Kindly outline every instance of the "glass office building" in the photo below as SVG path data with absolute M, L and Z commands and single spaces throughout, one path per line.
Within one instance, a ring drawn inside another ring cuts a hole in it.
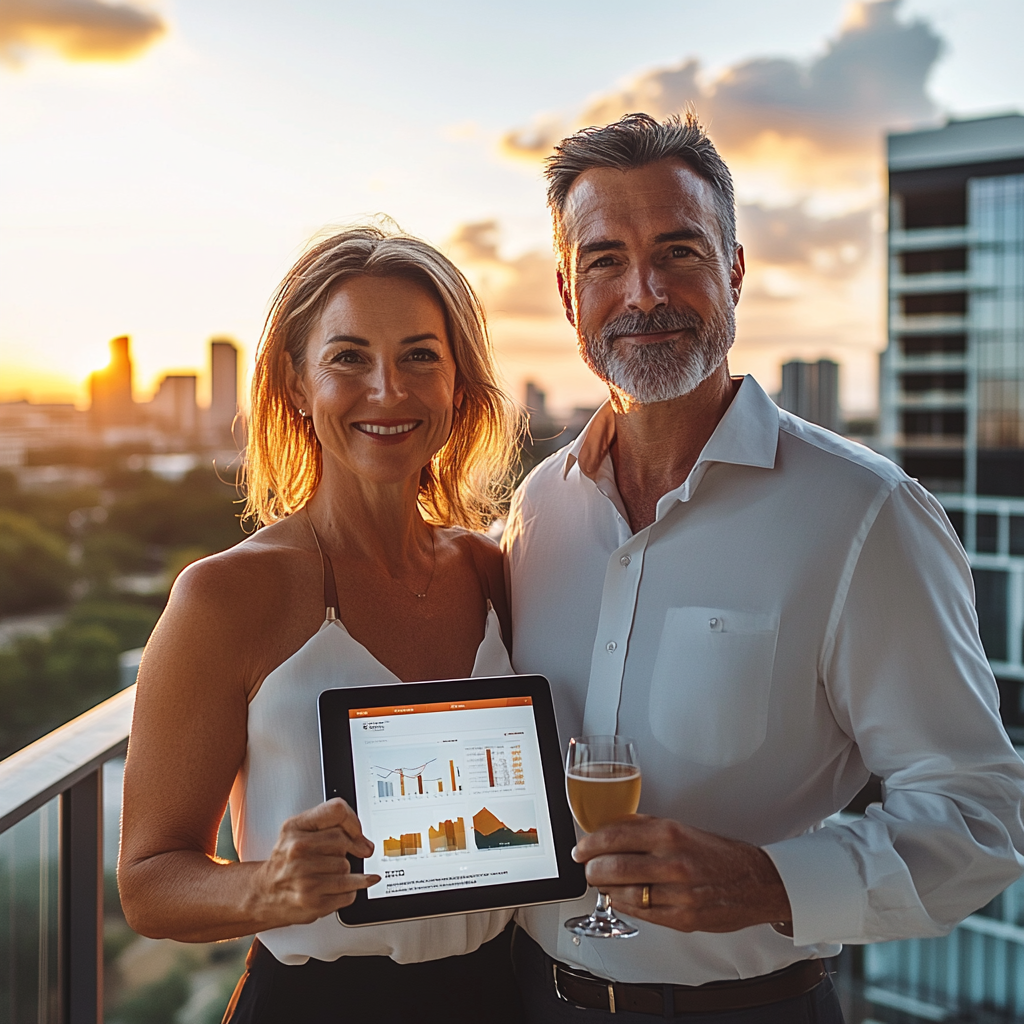
M 1004 717 L 1015 739 L 1024 741 L 1024 345 L 1024 115 L 953 121 L 942 128 L 888 136 L 890 199 L 889 262 L 889 340 L 881 365 L 881 439 L 883 450 L 939 496 L 965 544 L 974 568 L 982 636 L 1002 692 Z
M 889 135 L 889 338 L 881 363 L 881 448 L 937 495 L 962 539 L 972 565 L 982 639 L 1000 689 L 1002 716 L 1015 743 L 1024 744 L 1024 259 L 1024 115 L 949 122 L 942 128 Z M 1024 1013 L 1024 882 L 1019 882 L 945 938 L 879 944 L 863 949 L 863 968 L 869 997 L 920 1019 L 941 1020 L 978 1006 L 1015 1019 Z

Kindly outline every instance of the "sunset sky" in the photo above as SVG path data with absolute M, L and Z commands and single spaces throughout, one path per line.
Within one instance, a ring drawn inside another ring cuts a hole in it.
M 506 377 L 518 397 L 525 379 L 535 379 L 559 408 L 594 403 L 602 393 L 575 355 L 574 338 L 558 309 L 539 160 L 568 131 L 640 108 L 661 116 L 692 102 L 734 171 L 749 270 L 732 365 L 775 389 L 781 360 L 834 356 L 844 365 L 843 401 L 853 413 L 874 405 L 875 359 L 883 343 L 883 131 L 955 117 L 1024 109 L 1019 40 L 1024 37 L 1024 5 L 1017 0 L 898 0 L 850 4 L 832 0 L 734 0 L 729 5 L 683 0 L 495 3 L 319 0 L 166 0 L 113 4 L 92 0 L 4 0 L 0 34 L 0 397 L 84 401 L 83 380 L 106 361 L 109 338 L 131 335 L 139 398 L 146 398 L 162 372 L 204 368 L 210 336 L 235 337 L 250 363 L 269 296 L 287 266 L 316 231 L 383 213 L 448 251 L 482 290 Z

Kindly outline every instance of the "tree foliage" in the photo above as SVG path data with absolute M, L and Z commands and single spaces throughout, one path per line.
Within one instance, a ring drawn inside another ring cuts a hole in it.
M 211 468 L 198 468 L 179 481 L 168 481 L 143 470 L 131 470 L 124 454 L 87 451 L 98 485 L 54 490 L 19 490 L 14 475 L 0 470 L 0 616 L 62 606 L 69 608 L 62 624 L 47 636 L 20 636 L 0 649 L 0 756 L 5 756 L 116 692 L 120 684 L 118 654 L 144 645 L 161 611 L 170 581 L 167 570 L 234 544 L 243 538 L 235 488 L 221 480 Z M 154 593 L 143 595 L 127 592 L 125 578 L 142 574 L 156 581 Z M 73 595 L 79 603 L 67 606 Z
M 67 543 L 62 537 L 39 525 L 29 517 L 9 509 L 0 508 L 0 615 L 8 615 L 63 603 L 66 599 L 73 574 L 67 558 Z

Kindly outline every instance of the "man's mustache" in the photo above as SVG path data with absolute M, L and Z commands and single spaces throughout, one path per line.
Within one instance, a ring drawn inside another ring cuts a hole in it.
M 704 321 L 696 312 L 669 308 L 658 308 L 648 313 L 636 311 L 621 314 L 610 321 L 603 327 L 600 336 L 603 343 L 610 346 L 618 337 L 658 333 L 685 329 L 700 330 L 704 325 Z

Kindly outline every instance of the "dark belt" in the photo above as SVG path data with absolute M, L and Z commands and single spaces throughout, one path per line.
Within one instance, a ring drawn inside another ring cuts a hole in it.
M 671 998 L 674 1013 L 714 1013 L 753 1008 L 799 997 L 813 989 L 825 979 L 827 972 L 821 959 L 799 961 L 774 973 L 753 978 L 709 983 L 699 986 L 632 984 L 606 981 L 556 961 L 552 962 L 555 990 L 559 998 L 582 1008 L 600 1009 L 609 1012 L 632 1012 L 666 1016 L 666 999 Z

